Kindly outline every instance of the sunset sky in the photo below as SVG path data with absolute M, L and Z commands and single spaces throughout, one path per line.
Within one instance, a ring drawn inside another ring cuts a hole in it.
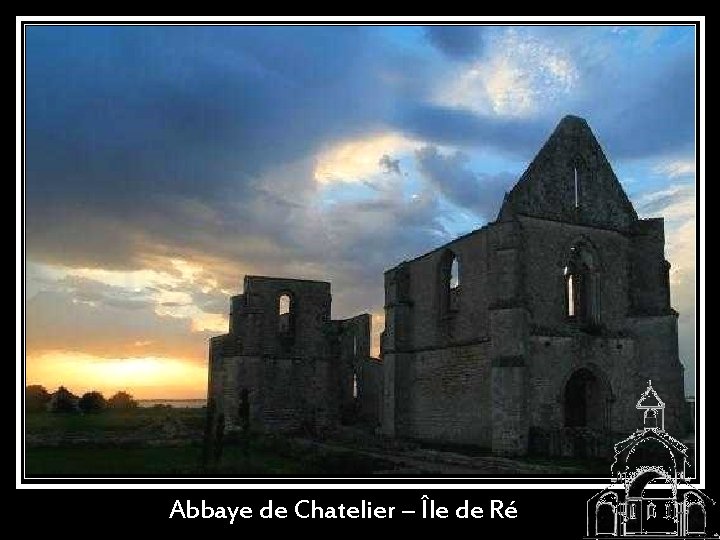
M 672 303 L 680 313 L 680 358 L 686 366 L 686 390 L 692 394 L 695 320 L 695 56 L 693 27 L 466 27 L 287 27 L 33 26 L 26 29 L 26 269 L 27 381 L 53 389 L 62 383 L 75 392 L 128 390 L 138 398 L 196 398 L 206 396 L 207 338 L 227 331 L 228 296 L 240 293 L 245 273 L 332 281 L 334 319 L 366 312 L 373 313 L 374 353 L 383 323 L 383 271 L 495 219 L 503 194 L 517 179 L 564 114 L 586 117 L 640 216 L 666 217 L 666 256 L 671 263 Z

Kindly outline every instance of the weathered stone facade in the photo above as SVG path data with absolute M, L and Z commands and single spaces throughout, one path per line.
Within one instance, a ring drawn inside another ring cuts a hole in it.
M 257 431 L 301 432 L 314 433 L 332 429 L 341 423 L 365 422 L 371 425 L 378 422 L 378 389 L 382 376 L 376 362 L 370 358 L 370 315 L 364 314 L 345 320 L 330 320 L 331 301 L 330 284 L 324 282 L 256 276 L 245 276 L 243 294 L 232 297 L 229 333 L 212 339 L 210 343 L 209 372 L 209 408 L 216 420 L 221 414 L 226 429 L 251 429 Z M 283 296 L 287 303 L 283 309 Z
M 229 333 L 210 340 L 209 409 L 225 426 L 264 431 L 324 431 L 345 423 L 361 422 L 394 437 L 483 446 L 502 454 L 604 455 L 610 452 L 618 434 L 635 429 L 635 399 L 650 378 L 667 403 L 665 429 L 674 435 L 680 432 L 684 407 L 683 370 L 678 358 L 677 314 L 670 306 L 669 264 L 664 257 L 664 219 L 639 219 L 586 121 L 570 116 L 564 118 L 504 201 L 495 222 L 385 272 L 385 329 L 381 338 L 381 362 L 370 358 L 370 316 L 366 314 L 340 321 L 330 321 L 330 283 L 246 275 L 243 294 L 233 297 Z
M 669 264 L 664 257 L 664 219 L 639 219 L 586 121 L 570 116 L 564 118 L 504 201 L 496 221 L 437 249 L 385 272 L 386 327 L 381 344 L 384 369 L 383 431 L 390 436 L 487 446 L 497 453 L 522 454 L 533 452 L 566 455 L 597 455 L 611 451 L 614 432 L 628 432 L 635 428 L 635 400 L 649 379 L 667 400 L 666 430 L 677 434 L 684 402 L 683 373 L 677 351 L 677 313 L 670 307 Z

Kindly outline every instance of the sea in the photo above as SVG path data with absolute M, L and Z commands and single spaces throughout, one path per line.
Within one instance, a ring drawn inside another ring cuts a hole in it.
M 199 408 L 206 405 L 206 399 L 168 399 L 164 400 L 160 399 L 141 399 L 137 400 L 140 407 L 145 407 L 149 408 L 158 405 L 169 405 L 175 408 Z

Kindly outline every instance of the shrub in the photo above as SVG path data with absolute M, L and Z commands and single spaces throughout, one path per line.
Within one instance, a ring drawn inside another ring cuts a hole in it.
M 80 399 L 78 403 L 80 410 L 86 413 L 98 412 L 106 408 L 106 400 L 100 392 L 96 391 L 92 391 L 84 394 Z
M 47 405 L 51 398 L 51 396 L 43 386 L 39 385 L 30 385 L 26 387 L 25 396 L 26 412 L 39 412 L 47 410 Z
M 133 398 L 130 394 L 124 391 L 120 391 L 113 395 L 107 402 L 107 407 L 115 409 L 128 409 L 135 408 L 139 405 Z
M 55 393 L 52 394 L 50 401 L 50 410 L 53 412 L 76 412 L 78 407 L 78 397 L 65 388 L 64 386 L 60 386 Z

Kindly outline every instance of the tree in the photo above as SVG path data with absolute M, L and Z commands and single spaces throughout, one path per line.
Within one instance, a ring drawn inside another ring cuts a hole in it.
M 51 396 L 43 386 L 39 385 L 30 385 L 26 387 L 25 396 L 26 412 L 39 412 L 47 410 L 47 404 L 50 400 Z
M 126 409 L 135 408 L 139 405 L 133 398 L 130 394 L 124 391 L 120 391 L 113 395 L 107 402 L 107 407 L 115 409 Z
M 80 399 L 78 405 L 81 411 L 87 413 L 100 411 L 106 408 L 106 400 L 100 392 L 96 391 L 92 391 L 84 394 Z
M 53 412 L 76 412 L 78 405 L 78 397 L 70 392 L 70 391 L 63 386 L 60 386 L 52 395 L 50 401 L 50 410 Z

